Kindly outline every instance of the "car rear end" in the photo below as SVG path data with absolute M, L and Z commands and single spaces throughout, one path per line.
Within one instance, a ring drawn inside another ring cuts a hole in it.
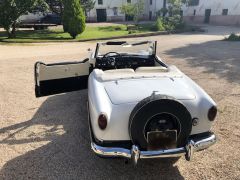
M 197 85 L 193 81 L 183 74 L 178 77 L 164 79 L 164 77 L 141 78 L 137 78 L 109 80 L 99 78 L 103 72 L 95 69 L 89 78 L 89 120 L 91 136 L 91 145 L 94 152 L 98 155 L 104 157 L 121 157 L 131 159 L 136 164 L 139 159 L 185 156 L 187 160 L 190 160 L 194 152 L 208 148 L 216 142 L 216 136 L 210 131 L 212 123 L 216 116 L 216 105 L 212 99 Z M 176 98 L 176 93 L 172 94 L 163 90 L 165 89 L 152 84 L 152 93 L 144 94 L 147 88 L 141 92 L 140 87 L 136 87 L 137 85 L 130 87 L 128 83 L 140 83 L 144 82 L 145 85 L 150 82 L 170 84 L 169 80 L 176 84 L 180 80 L 181 87 L 186 90 L 185 96 L 180 88 L 179 91 L 182 96 L 181 98 Z M 147 79 L 147 83 L 143 81 Z M 129 95 L 128 99 L 125 95 Z

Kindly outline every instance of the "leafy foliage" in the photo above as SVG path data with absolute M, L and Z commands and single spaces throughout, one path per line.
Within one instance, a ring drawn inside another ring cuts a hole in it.
M 164 21 L 163 18 L 159 17 L 158 16 L 157 20 L 154 25 L 153 28 L 154 31 L 164 31 L 165 29 L 164 25 Z
M 46 8 L 46 5 L 44 1 L 42 0 L 2 0 L 0 4 L 0 25 L 7 31 L 9 39 L 10 38 L 15 37 L 15 33 L 17 24 L 17 21 L 20 16 L 26 14 L 31 11 L 38 7 L 44 9 Z
M 63 24 L 65 32 L 67 32 L 75 39 L 77 35 L 82 33 L 85 29 L 85 15 L 83 10 L 80 4 L 79 0 L 64 0 L 64 7 L 63 20 Z
M 180 15 L 182 3 L 182 0 L 168 0 L 168 10 L 169 16 L 171 16 Z
M 82 6 L 86 14 L 91 11 L 94 7 L 95 5 L 95 1 L 91 0 L 80 0 Z
M 63 0 L 45 0 L 48 5 L 50 10 L 54 13 L 58 15 L 62 16 L 63 10 Z
M 64 8 L 64 4 L 63 0 L 45 0 L 49 7 L 51 11 L 58 15 L 60 15 L 62 18 Z M 86 16 L 89 11 L 90 13 L 90 10 L 94 8 L 95 2 L 94 0 L 79 0 L 79 1 L 82 6 L 83 9 L 83 11 L 84 9 Z
M 183 19 L 181 15 L 181 8 L 183 3 L 187 3 L 187 0 L 168 0 L 168 6 L 167 6 L 163 8 L 157 13 L 159 17 L 162 16 L 161 23 L 164 28 L 164 29 L 169 31 L 183 29 L 185 26 L 185 22 L 184 24 Z M 157 19 L 155 27 L 156 30 L 159 29 L 157 26 L 159 23 L 160 25 L 160 21 L 161 20 Z M 167 17 L 165 16 L 168 12 L 168 16 Z
M 230 41 L 240 41 L 240 35 L 237 35 L 233 33 L 231 33 L 231 35 L 226 38 L 225 39 L 225 40 Z
M 135 8 L 133 4 L 124 4 L 121 8 L 121 12 L 128 16 L 134 16 L 134 10 Z
M 179 15 L 175 15 L 171 17 L 167 17 L 165 21 L 166 21 L 166 30 L 179 30 L 184 28 L 185 27 L 185 23 L 183 21 L 181 16 Z
M 143 0 L 139 0 L 135 3 L 131 3 L 123 4 L 121 8 L 121 12 L 128 16 L 133 17 L 134 22 L 137 23 L 138 23 L 139 20 L 144 10 L 144 2 Z
M 162 8 L 158 11 L 157 12 L 157 16 L 160 16 L 165 17 L 168 12 L 168 9 L 164 7 Z

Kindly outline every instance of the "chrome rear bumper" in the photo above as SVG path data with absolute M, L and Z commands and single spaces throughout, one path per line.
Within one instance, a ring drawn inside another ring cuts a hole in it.
M 98 145 L 93 142 L 91 142 L 91 147 L 94 152 L 98 155 L 104 157 L 121 157 L 133 160 L 134 164 L 137 164 L 138 160 L 141 159 L 154 158 L 173 157 L 177 157 L 185 155 L 186 159 L 186 160 L 190 161 L 193 156 L 193 153 L 207 148 L 211 146 L 216 143 L 216 137 L 213 133 L 209 133 L 209 135 L 197 140 L 191 139 L 185 147 L 164 150 L 150 151 L 140 151 L 138 147 L 139 146 L 133 145 L 131 149 L 122 148 L 114 147 L 103 147 Z

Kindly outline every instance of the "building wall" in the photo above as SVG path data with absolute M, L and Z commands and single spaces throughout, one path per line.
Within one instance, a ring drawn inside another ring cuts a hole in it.
M 163 1 L 165 0 L 152 0 L 152 5 L 150 4 L 150 0 L 145 0 L 145 13 L 148 17 L 149 15 L 150 10 L 152 13 L 152 18 L 155 19 L 158 11 L 162 9 L 163 7 Z
M 125 14 L 123 14 L 121 13 L 121 9 L 122 5 L 127 3 L 127 0 L 103 0 L 103 4 L 101 5 L 98 4 L 98 0 L 96 0 L 96 3 L 94 9 L 92 9 L 88 15 L 88 19 L 87 20 L 91 22 L 96 22 L 97 20 L 97 9 L 106 9 L 107 17 L 107 21 L 125 21 Z M 150 12 L 151 10 L 153 19 L 156 17 L 156 12 L 163 7 L 163 0 L 152 0 L 152 5 L 150 5 L 150 0 L 145 0 L 144 9 L 144 11 L 142 15 L 141 20 L 149 20 L 149 10 Z M 131 3 L 135 3 L 139 0 L 131 0 Z M 114 13 L 114 9 L 117 9 L 117 15 L 115 14 Z
M 125 0 L 103 0 L 103 4 L 102 5 L 98 4 L 98 0 L 96 0 L 95 6 L 90 12 L 88 15 L 88 20 L 91 22 L 96 22 L 97 20 L 97 9 L 106 9 L 107 17 L 107 21 L 124 21 L 125 19 L 125 15 L 121 13 L 120 7 L 125 3 Z M 117 15 L 114 14 L 114 8 L 118 9 L 117 10 Z
M 210 22 L 209 21 L 210 24 L 221 25 L 240 25 L 240 0 L 199 0 L 199 5 L 197 6 L 185 6 L 183 7 L 184 17 L 185 21 L 189 22 L 200 23 L 204 23 L 205 15 L 205 10 L 207 9 L 211 9 Z M 222 15 L 223 9 L 228 9 L 228 14 L 226 15 Z M 194 14 L 194 10 L 196 10 L 196 13 L 194 17 Z

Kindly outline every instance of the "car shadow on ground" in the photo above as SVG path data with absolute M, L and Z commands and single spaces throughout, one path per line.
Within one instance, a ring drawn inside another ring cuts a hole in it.
M 240 83 L 240 47 L 240 42 L 231 42 L 221 40 L 223 41 L 210 41 L 202 43 L 196 44 L 189 44 L 185 46 L 179 48 L 175 48 L 164 52 L 164 54 L 172 56 L 176 61 L 174 61 L 180 64 L 182 60 L 186 60 L 186 61 L 190 67 L 193 67 L 193 71 L 197 67 L 204 68 L 203 73 L 207 74 L 212 73 L 218 76 L 218 78 L 223 78 L 227 80 L 232 83 Z
M 174 160 L 149 160 L 141 161 L 136 168 L 131 164 L 125 164 L 123 159 L 102 159 L 93 154 L 90 148 L 90 142 L 87 117 L 87 109 L 86 105 L 87 99 L 87 91 L 81 91 L 50 97 L 44 102 L 35 114 L 32 119 L 24 122 L 0 129 L 0 133 L 9 134 L 6 138 L 0 141 L 0 144 L 6 144 L 9 146 L 27 145 L 31 144 L 34 148 L 34 143 L 38 144 L 33 150 L 22 153 L 18 156 L 8 161 L 3 167 L 0 172 L 0 178 L 7 179 L 183 179 L 178 169 L 174 164 Z M 39 144 L 48 141 L 49 142 L 41 146 Z M 26 131 L 25 136 L 19 136 Z M 36 130 L 29 132 L 31 128 Z

